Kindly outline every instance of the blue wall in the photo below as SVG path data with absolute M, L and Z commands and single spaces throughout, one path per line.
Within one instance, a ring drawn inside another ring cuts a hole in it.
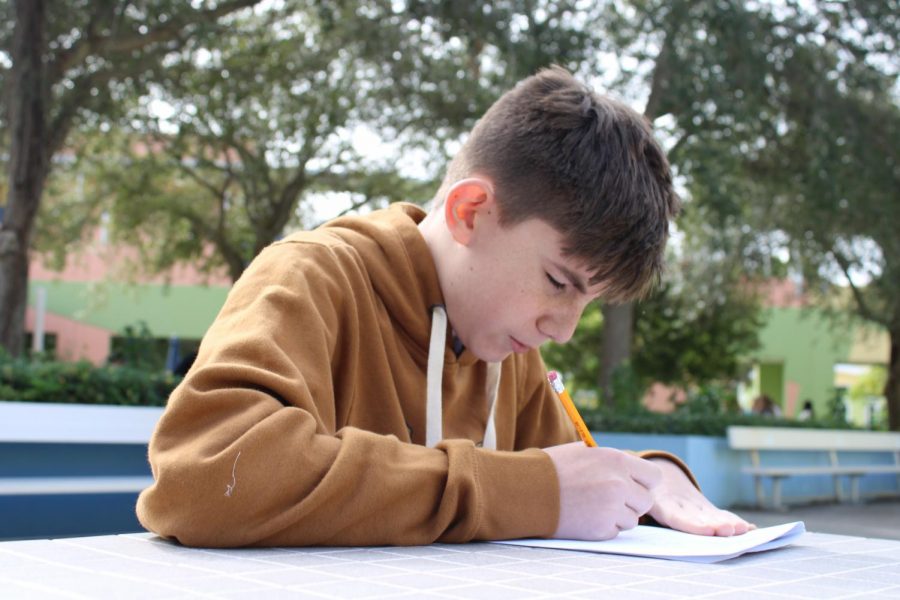
M 686 462 L 696 477 L 705 495 L 717 506 L 727 507 L 741 503 L 745 497 L 741 494 L 740 456 L 729 449 L 724 438 L 703 436 L 652 434 L 607 433 L 599 432 L 594 435 L 599 445 L 626 450 L 662 450 L 674 454 Z M 752 485 L 750 495 L 745 498 L 752 498 Z
M 45 538 L 143 531 L 134 513 L 137 493 L 115 494 L 78 494 L 35 496 L 0 496 L 0 539 Z M 699 436 L 632 434 L 595 432 L 595 437 L 601 445 L 630 450 L 658 449 L 678 455 L 691 467 L 703 490 L 713 503 L 722 507 L 746 507 L 755 503 L 755 495 L 752 477 L 740 473 L 741 467 L 749 464 L 749 455 L 729 450 L 725 438 Z M 90 444 L 0 443 L 0 477 L 119 475 L 148 476 L 150 472 L 146 457 L 146 444 Z M 783 483 L 783 498 L 788 504 L 831 495 L 833 487 L 830 476 L 788 478 Z M 825 453 L 770 453 L 762 459 L 773 465 L 781 463 L 820 465 L 828 464 Z M 898 493 L 898 477 L 885 475 L 862 477 L 860 487 L 863 495 Z M 888 453 L 849 453 L 839 458 L 845 463 L 892 464 Z M 771 498 L 770 485 L 766 483 L 767 499 Z M 844 479 L 844 491 L 849 494 L 849 486 Z
M 113 494 L 85 494 L 30 496 L 24 495 L 0 496 L 0 540 L 39 538 L 53 538 L 139 532 L 144 531 L 137 520 L 134 509 L 137 498 L 137 493 L 117 493 Z
M 741 473 L 741 468 L 750 465 L 749 453 L 730 450 L 725 438 L 705 436 L 613 433 L 595 432 L 595 438 L 599 445 L 634 451 L 653 449 L 668 451 L 680 457 L 692 470 L 706 496 L 716 505 L 722 507 L 747 507 L 755 504 L 755 490 L 752 476 Z M 786 504 L 796 503 L 833 496 L 833 481 L 831 476 L 788 477 L 782 481 L 782 497 Z M 785 452 L 763 452 L 761 459 L 763 465 L 829 466 L 828 455 L 823 452 Z M 860 491 L 862 496 L 900 493 L 900 479 L 893 475 L 868 475 L 860 478 Z M 839 452 L 840 464 L 894 464 L 891 454 L 884 452 Z M 771 481 L 764 478 L 764 488 L 767 501 L 771 500 Z M 849 498 L 850 487 L 847 479 L 842 477 L 842 487 L 845 497 Z
M 134 532 L 143 531 L 135 515 L 136 493 L 94 494 L 0 495 L 0 539 L 47 538 Z M 0 443 L 0 477 L 107 476 L 121 475 L 136 476 L 150 476 L 146 444 L 61 444 L 39 443 Z

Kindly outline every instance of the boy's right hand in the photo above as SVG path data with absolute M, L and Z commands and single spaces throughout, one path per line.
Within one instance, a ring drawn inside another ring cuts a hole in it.
M 650 491 L 660 483 L 662 476 L 660 468 L 651 462 L 630 454 L 611 448 L 589 448 L 579 441 L 543 449 L 553 462 L 557 472 L 560 490 L 560 513 L 558 527 L 553 537 L 563 539 L 601 540 L 614 538 L 619 532 L 636 527 L 640 517 L 650 510 L 654 501 Z

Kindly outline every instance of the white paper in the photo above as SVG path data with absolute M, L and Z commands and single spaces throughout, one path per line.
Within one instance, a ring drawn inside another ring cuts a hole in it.
M 740 535 L 723 537 L 695 535 L 661 527 L 641 526 L 622 532 L 614 539 L 602 541 L 587 541 L 556 539 L 531 539 L 511 540 L 496 542 L 511 545 L 627 555 L 674 560 L 709 563 L 722 561 L 748 553 L 774 549 L 790 544 L 806 531 L 802 521 L 758 529 Z

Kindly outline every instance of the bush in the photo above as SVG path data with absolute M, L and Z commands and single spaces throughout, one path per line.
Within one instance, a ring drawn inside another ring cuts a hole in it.
M 678 411 L 666 414 L 652 412 L 645 409 L 626 411 L 616 411 L 602 408 L 584 413 L 585 422 L 591 430 L 603 432 L 617 432 L 719 436 L 725 436 L 728 427 L 734 425 L 769 427 L 838 428 L 845 429 L 851 428 L 845 422 L 820 420 L 814 421 L 801 421 L 744 414 L 701 414 Z
M 831 417 L 806 421 L 742 413 L 737 408 L 737 403 L 732 391 L 725 387 L 711 385 L 702 387 L 690 394 L 686 402 L 671 413 L 658 413 L 649 411 L 641 405 L 633 405 L 627 408 L 611 409 L 603 406 L 583 412 L 584 419 L 589 428 L 595 431 L 641 433 L 725 436 L 729 426 L 786 427 L 851 429 L 850 425 L 842 418 Z
M 0 356 L 0 400 L 9 401 L 57 403 L 103 404 L 141 406 L 164 406 L 169 395 L 181 379 L 167 373 L 151 372 L 127 366 L 113 366 L 97 367 L 87 362 L 68 363 L 46 360 L 36 360 L 30 361 Z

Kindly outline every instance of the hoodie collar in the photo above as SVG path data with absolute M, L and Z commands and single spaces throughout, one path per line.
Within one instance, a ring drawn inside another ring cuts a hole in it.
M 410 203 L 394 203 L 389 208 L 376 211 L 364 217 L 351 216 L 335 219 L 322 227 L 337 230 L 358 249 L 376 293 L 382 299 L 395 327 L 411 340 L 423 357 L 427 356 L 431 331 L 432 313 L 435 306 L 444 306 L 444 300 L 431 251 L 417 226 L 428 214 L 420 207 Z M 444 362 L 470 366 L 479 361 L 467 348 L 458 357 L 453 350 L 453 336 L 448 327 Z

